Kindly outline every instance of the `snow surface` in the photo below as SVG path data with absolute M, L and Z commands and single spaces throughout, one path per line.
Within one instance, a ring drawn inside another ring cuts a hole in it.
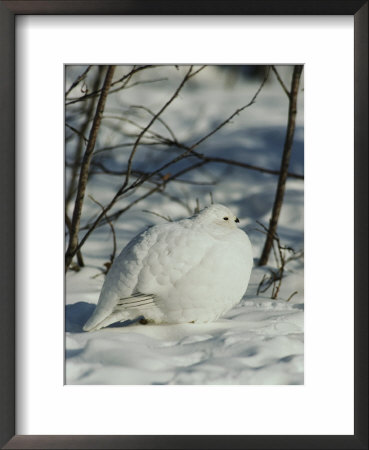
M 209 324 L 143 325 L 138 322 L 113 326 L 96 332 L 84 333 L 81 328 L 94 309 L 104 278 L 102 271 L 112 252 L 112 235 L 108 224 L 93 231 L 82 250 L 86 266 L 78 272 L 70 271 L 66 274 L 65 345 L 65 380 L 67 384 L 274 384 L 304 384 L 304 335 L 303 258 L 288 262 L 282 285 L 277 300 L 271 300 L 271 289 L 257 295 L 257 288 L 264 274 L 276 267 L 272 253 L 267 266 L 260 268 L 255 265 L 246 294 L 238 305 L 217 321 Z M 175 219 L 186 217 L 192 212 L 198 199 L 201 207 L 210 204 L 210 191 L 215 201 L 228 206 L 240 219 L 240 225 L 248 234 L 253 245 L 255 262 L 261 253 L 265 235 L 257 231 L 257 220 L 267 226 L 271 213 L 277 181 L 277 176 L 212 162 L 199 170 L 186 173 L 181 179 L 195 184 L 172 181 L 165 189 L 166 196 L 156 193 L 133 206 L 114 223 L 117 239 L 118 252 L 141 230 L 150 225 L 164 222 L 162 218 L 144 211 L 148 210 Z M 283 146 L 288 106 L 287 97 L 272 74 L 254 104 L 235 117 L 232 121 L 196 149 L 203 154 L 231 159 L 278 170 Z M 250 100 L 260 84 L 260 80 L 255 80 L 212 67 L 208 67 L 190 81 L 162 117 L 182 142 L 193 143 Z M 151 118 L 150 114 L 128 107 L 132 105 L 144 105 L 156 112 L 167 101 L 183 77 L 185 68 L 164 67 L 138 73 L 133 81 L 164 80 L 138 85 L 109 96 L 104 116 L 130 113 L 143 127 Z M 303 181 L 289 178 L 278 228 L 282 245 L 303 251 L 304 236 L 303 201 L 304 196 Z M 152 171 L 179 153 L 175 148 L 158 148 L 142 145 L 138 149 L 133 168 Z M 138 130 L 114 119 L 104 119 L 96 147 L 96 153 L 104 147 L 133 141 L 125 133 Z M 108 203 L 122 182 L 121 177 L 102 175 L 91 175 L 87 193 L 104 205 Z M 302 174 L 304 159 L 303 128 L 303 89 L 299 93 L 297 125 L 290 167 L 291 172 Z M 101 153 L 104 164 L 116 170 L 124 169 L 131 147 L 122 147 Z M 86 197 L 82 218 L 82 225 L 96 217 L 101 208 Z M 141 186 L 132 195 L 122 198 L 112 210 L 117 211 L 147 191 Z M 79 65 L 67 69 L 66 87 L 85 69 Z M 76 146 L 75 136 L 67 129 L 66 158 L 70 157 Z M 77 112 L 72 117 L 67 115 L 68 124 L 79 128 L 78 103 L 69 110 Z M 290 83 L 291 67 L 278 67 L 286 85 Z M 172 174 L 189 165 L 189 161 L 183 161 L 167 171 Z M 114 80 L 128 72 L 129 67 L 118 67 Z M 152 129 L 168 136 L 168 132 L 159 122 Z M 76 88 L 69 96 L 81 95 Z M 70 173 L 66 170 L 67 187 Z

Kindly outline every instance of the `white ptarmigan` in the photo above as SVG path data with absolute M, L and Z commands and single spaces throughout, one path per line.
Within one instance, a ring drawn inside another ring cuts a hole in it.
M 95 310 L 84 326 L 84 331 L 98 330 L 113 323 L 136 319 L 143 316 L 146 320 L 156 323 L 182 323 L 193 322 L 197 323 L 214 321 L 240 301 L 247 288 L 253 264 L 252 249 L 248 236 L 236 225 L 239 221 L 226 206 L 215 203 L 189 218 L 150 227 L 131 240 L 116 259 L 108 272 Z

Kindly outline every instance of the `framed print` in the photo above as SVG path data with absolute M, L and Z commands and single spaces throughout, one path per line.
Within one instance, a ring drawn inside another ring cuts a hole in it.
M 65 116 L 66 214 L 71 229 L 66 260 L 66 289 L 65 384 L 70 385 L 276 385 L 300 385 L 304 383 L 303 352 L 303 127 L 303 66 L 224 65 L 150 65 L 65 66 L 65 84 L 72 87 L 87 69 L 85 82 L 94 86 L 104 77 L 99 105 L 103 110 L 101 121 L 95 120 L 97 141 L 91 155 L 90 175 L 85 187 L 88 197 L 81 203 L 83 185 L 79 181 L 81 196 L 73 194 L 77 173 L 73 162 L 78 155 L 82 137 L 76 133 L 79 121 L 90 123 L 80 110 L 81 102 L 89 100 L 67 87 Z M 272 269 L 268 261 L 254 260 L 268 246 L 263 227 L 259 230 L 252 225 L 264 220 L 265 210 L 260 204 L 270 205 L 273 195 L 281 199 L 281 191 L 275 194 L 275 181 L 269 172 L 275 159 L 288 159 L 293 126 L 294 146 L 290 159 L 283 205 L 284 213 L 278 220 L 280 231 L 274 238 L 274 248 L 278 253 L 278 264 Z M 73 237 L 79 222 L 79 230 L 87 228 L 84 251 L 73 250 Z M 289 110 L 297 112 L 288 114 L 285 105 L 286 94 L 277 76 L 292 80 Z M 121 168 L 128 164 L 130 143 L 135 125 L 142 128 L 133 145 L 131 173 Z M 128 288 L 119 288 L 119 298 L 114 297 L 112 314 L 104 312 L 116 285 L 123 282 Z M 90 302 L 94 283 L 101 294 L 98 306 Z M 101 216 L 101 198 L 107 196 L 112 199 Z M 109 248 L 101 235 L 110 235 L 112 239 L 108 253 L 97 247 Z M 252 106 L 254 117 L 235 118 Z M 196 111 L 186 132 L 186 111 Z M 224 120 L 212 128 L 214 111 Z M 119 257 L 116 249 L 121 243 L 126 246 Z M 248 96 L 249 100 L 239 108 L 239 99 Z M 253 166 L 245 164 L 245 148 Z M 128 340 L 130 351 L 119 352 Z M 236 244 L 228 258 L 227 254 L 234 238 Z M 95 225 L 83 224 L 93 216 Z M 95 273 L 90 272 L 97 263 L 101 268 Z M 158 129 L 165 124 L 168 136 Z M 88 353 L 92 344 L 100 349 Z M 152 117 L 140 117 L 143 110 Z M 80 221 L 74 214 L 81 209 Z M 143 228 L 137 237 L 137 226 Z M 270 131 L 262 135 L 262 127 Z M 248 296 L 240 302 L 246 290 Z M 199 122 L 203 131 L 196 130 Z M 267 158 L 268 168 L 262 167 Z M 103 225 L 105 213 L 108 221 Z
M 277 2 L 265 1 L 208 4 L 155 2 L 156 6 L 122 1 L 1 1 L 1 82 L 2 214 L 1 391 L 1 446 L 11 448 L 368 448 L 367 433 L 367 88 L 367 1 Z M 254 251 L 254 266 L 247 291 L 243 281 L 251 258 L 242 229 L 249 235 Z M 194 307 L 183 301 L 180 312 L 166 303 L 166 290 L 174 288 L 170 298 L 195 298 Z M 186 230 L 200 219 L 203 235 L 183 239 L 182 221 L 187 216 Z M 263 267 L 261 262 L 270 237 L 269 252 L 277 262 Z M 115 298 L 114 274 L 128 289 Z M 226 255 L 233 239 L 236 235 L 233 255 L 237 254 L 237 265 Z M 203 224 L 204 214 L 216 222 Z M 220 231 L 227 234 L 227 246 L 220 237 Z M 290 161 L 291 137 L 295 145 Z

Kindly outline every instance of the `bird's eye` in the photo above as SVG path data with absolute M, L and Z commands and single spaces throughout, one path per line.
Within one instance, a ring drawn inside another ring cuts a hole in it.
M 227 221 L 228 220 L 230 219 L 227 217 L 222 218 Z

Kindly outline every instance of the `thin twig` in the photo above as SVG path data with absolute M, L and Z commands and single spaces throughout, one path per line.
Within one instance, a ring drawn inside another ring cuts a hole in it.
M 187 82 L 189 76 L 192 70 L 192 66 L 191 66 L 183 79 L 172 96 L 170 98 L 163 106 L 155 115 L 150 121 L 147 126 L 143 129 L 137 138 L 130 155 L 128 160 L 127 169 L 127 174 L 124 182 L 122 186 L 119 191 L 121 194 L 125 188 L 128 184 L 132 168 L 132 164 L 134 156 L 137 150 L 139 144 L 142 138 L 146 132 L 163 112 L 172 102 L 176 98 L 186 82 Z
M 112 214 L 109 217 L 110 220 L 114 220 L 127 211 L 136 204 L 148 197 L 157 192 L 161 192 L 163 194 L 161 191 L 165 186 L 168 183 L 190 171 L 199 168 L 206 163 L 201 161 L 200 162 L 181 170 L 175 174 L 164 180 L 159 184 L 155 187 L 151 189 L 146 193 L 136 199 L 128 205 Z M 82 247 L 85 242 L 91 233 L 97 226 L 100 222 L 104 215 L 102 212 L 92 224 L 84 227 L 83 229 L 88 230 L 85 235 L 80 242 L 79 247 Z M 108 204 L 103 211 L 106 212 L 111 209 L 112 205 Z M 103 221 L 100 225 L 104 225 Z M 192 211 L 189 212 L 192 214 Z
M 242 111 L 254 104 L 258 96 L 266 82 L 268 78 L 270 70 L 269 71 L 269 67 L 260 86 L 252 98 L 249 103 L 238 109 L 225 120 L 216 127 L 209 133 L 199 140 L 193 145 L 192 144 L 191 148 L 194 148 L 198 146 L 203 142 L 213 135 L 215 133 L 221 128 L 229 122 Z
M 156 192 L 160 192 L 162 188 L 166 186 L 170 182 L 182 175 L 188 172 L 198 168 L 205 164 L 204 162 L 199 162 L 182 170 L 171 176 L 161 183 L 154 188 L 150 190 L 145 194 L 140 197 L 126 207 L 116 212 L 110 216 L 111 219 L 115 219 L 132 207 L 133 205 L 138 203 Z
M 79 267 L 83 267 L 85 266 L 81 250 L 79 249 L 76 254 Z M 65 222 L 68 229 L 69 235 L 71 232 L 72 224 L 71 220 L 65 211 Z
M 266 274 L 264 274 L 258 286 L 256 295 L 258 296 L 261 290 L 261 288 L 263 284 L 266 277 Z
M 176 136 L 175 136 L 173 131 L 172 130 L 162 118 L 158 117 L 158 121 L 165 127 L 170 134 L 173 140 L 174 141 L 176 142 L 177 141 Z M 155 113 L 151 110 L 148 108 L 144 106 L 134 105 L 132 105 L 131 108 L 142 109 L 149 113 L 153 118 L 155 115 Z
M 110 257 L 110 264 L 113 264 L 116 254 L 117 247 L 116 236 L 115 230 L 113 225 L 111 221 L 107 216 L 105 213 L 105 218 L 111 229 L 113 238 L 113 251 Z M 104 208 L 102 204 L 95 199 L 90 195 L 89 194 L 89 198 L 95 203 L 103 210 L 104 210 Z
M 125 122 L 130 124 L 136 127 L 142 131 L 144 130 L 144 127 L 129 119 L 121 116 L 109 115 L 105 115 L 104 114 L 103 119 L 113 119 Z M 160 143 L 164 144 L 168 142 L 166 138 L 163 137 L 157 133 L 151 130 L 147 130 L 147 134 L 148 133 L 152 135 L 152 137 L 147 137 L 146 135 L 146 138 L 150 138 L 155 139 L 153 138 L 159 139 Z M 126 132 L 125 134 L 129 136 L 135 136 L 137 140 L 139 135 L 134 134 L 130 134 Z
M 119 83 L 124 81 L 132 77 L 134 74 L 143 70 L 150 69 L 157 67 L 157 65 L 143 65 L 141 66 L 133 66 L 132 70 L 127 74 L 123 75 L 120 79 L 117 80 L 112 83 L 112 87 Z
M 211 205 L 214 204 L 213 196 L 212 192 L 209 192 L 210 198 L 210 203 Z
M 172 222 L 174 221 L 169 217 L 171 216 L 164 216 L 160 214 L 153 211 L 148 210 L 144 209 L 146 210 L 142 210 L 142 212 L 146 212 L 147 213 L 152 214 L 165 220 L 165 221 Z
M 196 75 L 208 66 L 206 65 L 201 66 L 198 70 L 197 70 L 192 73 L 191 74 L 189 77 L 190 78 L 194 77 Z
M 137 72 L 151 68 L 158 67 L 155 65 L 145 65 L 133 69 L 127 74 L 118 80 L 114 81 L 110 86 L 114 86 L 119 83 L 124 81 L 128 78 L 131 78 L 133 74 L 137 73 Z M 75 103 L 97 96 L 101 93 L 102 89 L 99 89 L 91 93 L 81 97 L 71 99 L 70 101 L 66 103 L 66 106 L 68 106 Z M 125 88 L 125 87 L 124 83 L 123 86 L 117 89 L 112 90 L 110 93 L 115 93 Z
M 101 162 L 94 162 L 92 167 L 100 168 L 102 171 L 97 171 L 91 170 L 89 174 L 108 174 L 114 176 L 122 176 L 126 175 L 126 170 L 119 171 L 115 171 L 111 169 L 106 168 Z M 199 181 L 180 179 L 175 179 L 174 182 L 192 185 L 201 186 L 213 186 L 217 184 L 217 180 L 211 181 Z M 150 175 L 149 173 L 137 170 L 133 170 L 130 174 L 140 177 L 146 177 Z M 171 176 L 167 174 L 161 176 L 157 181 L 152 180 L 152 176 L 145 181 L 156 184 L 165 178 Z
M 196 214 L 200 212 L 200 209 L 199 200 L 200 199 L 196 198 L 196 206 L 194 210 L 195 215 Z
M 166 81 L 169 79 L 167 78 L 157 78 L 159 79 L 144 80 L 138 81 L 128 85 L 128 83 L 124 88 L 124 89 L 128 89 L 134 87 L 138 85 L 146 84 L 159 82 L 162 81 Z M 120 88 L 116 90 L 111 91 L 114 93 L 115 91 L 122 90 L 122 88 Z
M 298 291 L 293 292 L 291 295 L 290 295 L 286 301 L 287 302 L 289 302 L 292 298 L 294 295 L 298 294 Z
M 269 169 L 254 165 L 246 163 L 225 158 L 215 157 L 209 157 L 204 155 L 197 152 L 192 152 L 195 156 L 209 163 L 221 163 L 241 167 L 259 172 L 264 173 L 275 175 L 279 175 L 281 171 L 277 170 Z M 288 172 L 288 177 L 303 180 L 305 176 L 291 172 Z
M 275 74 L 281 86 L 288 97 L 290 100 L 291 95 L 284 83 L 277 70 L 273 64 L 272 66 L 272 70 Z
M 269 174 L 274 175 L 279 175 L 280 171 L 278 170 L 270 169 L 243 162 L 225 158 L 216 157 L 212 157 L 206 156 L 194 150 L 190 147 L 184 144 L 177 142 L 171 141 L 169 144 L 185 150 L 198 158 L 203 160 L 208 163 L 217 163 L 241 167 L 247 169 Z M 109 150 L 122 147 L 130 146 L 133 144 L 127 143 L 109 147 L 95 151 L 93 155 Z M 301 180 L 304 180 L 304 175 L 293 173 L 295 172 L 288 172 L 288 177 Z M 163 142 L 145 142 L 140 145 L 163 145 Z
M 65 123 L 66 127 L 73 131 L 76 134 L 81 137 L 84 141 L 86 144 L 88 141 L 88 140 L 84 135 L 83 133 L 79 131 L 75 128 L 69 124 L 67 123 Z
M 190 215 L 192 214 L 192 210 L 190 206 L 184 201 L 180 198 L 170 194 L 168 192 L 161 190 L 157 191 L 163 196 L 177 203 L 183 207 Z M 176 181 L 175 179 L 172 181 Z
M 72 84 L 65 94 L 65 97 L 67 97 L 70 92 L 83 80 L 84 80 L 87 74 L 90 70 L 92 66 L 93 65 L 89 65 L 85 71 L 79 76 L 77 78 Z
M 127 142 L 119 144 L 105 147 L 98 149 L 94 151 L 94 156 L 98 155 L 98 154 L 106 152 L 111 150 L 115 150 L 120 148 L 131 147 L 134 145 L 134 142 Z M 164 144 L 161 142 L 141 142 L 141 145 L 148 146 L 161 146 Z

